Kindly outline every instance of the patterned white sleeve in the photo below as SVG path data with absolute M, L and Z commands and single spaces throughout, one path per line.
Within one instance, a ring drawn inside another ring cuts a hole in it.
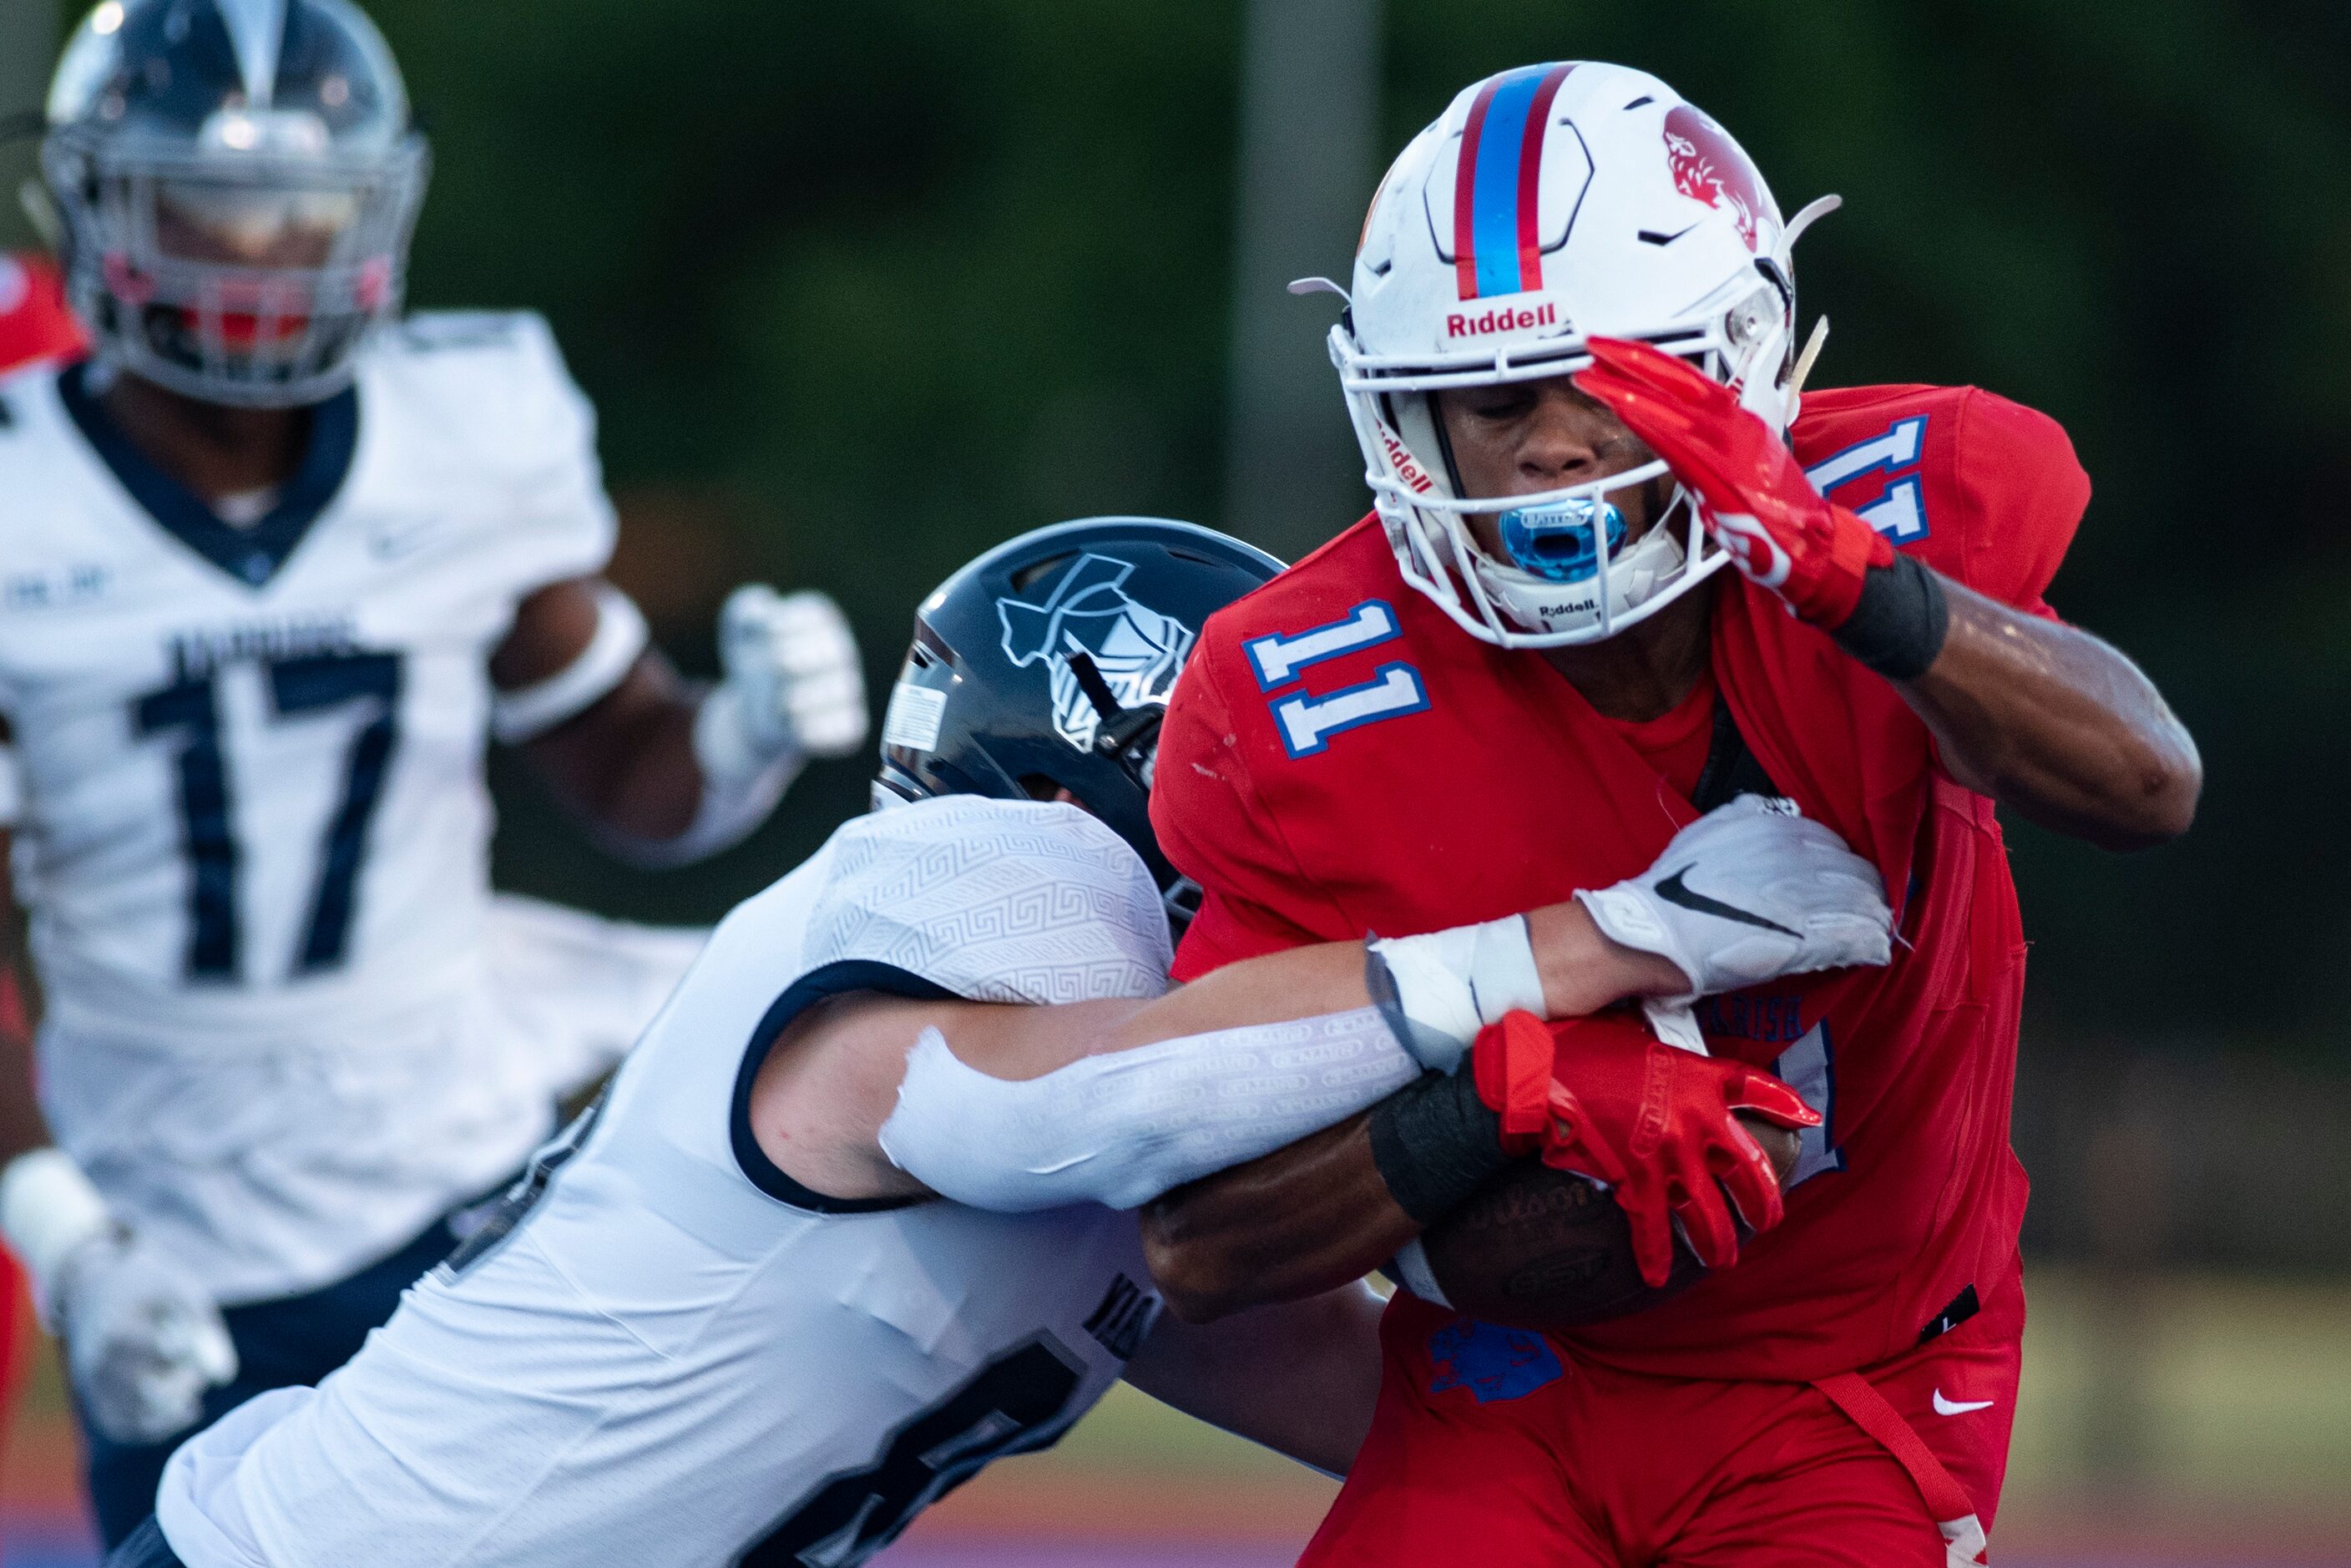
M 844 825 L 833 838 L 831 876 L 811 912 L 804 961 L 810 971 L 835 963 L 864 960 L 904 971 L 964 999 L 1040 1004 L 1161 995 L 1173 953 L 1164 904 L 1147 867 L 1127 844 L 1097 819 L 1067 804 L 947 797 L 875 813 Z

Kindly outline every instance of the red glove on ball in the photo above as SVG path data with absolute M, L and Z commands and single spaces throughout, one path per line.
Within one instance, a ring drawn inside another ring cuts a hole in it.
M 1578 387 L 1613 410 L 1698 497 L 1701 519 L 1746 577 L 1779 595 L 1800 619 L 1832 631 L 1850 618 L 1862 592 L 1866 569 L 1893 564 L 1892 545 L 1855 514 L 1828 502 L 1814 489 L 1782 439 L 1740 404 L 1736 391 L 1706 376 L 1689 363 L 1645 343 L 1595 337 L 1587 343 L 1595 363 L 1573 378 Z
M 1790 1087 L 1761 1070 L 1664 1045 L 1637 1021 L 1604 1016 L 1547 1024 L 1520 1010 L 1483 1030 L 1472 1045 L 1472 1061 L 1480 1099 L 1501 1117 L 1504 1151 L 1517 1156 L 1539 1152 L 1545 1165 L 1605 1182 L 1630 1221 L 1635 1257 L 1645 1282 L 1657 1288 L 1667 1282 L 1673 1261 L 1672 1219 L 1678 1215 L 1698 1258 L 1709 1268 L 1729 1268 L 1739 1255 L 1731 1206 L 1757 1234 L 1778 1224 L 1784 1214 L 1777 1176 L 1770 1158 L 1731 1113 L 1745 1109 L 1789 1129 L 1817 1126 L 1821 1120 Z

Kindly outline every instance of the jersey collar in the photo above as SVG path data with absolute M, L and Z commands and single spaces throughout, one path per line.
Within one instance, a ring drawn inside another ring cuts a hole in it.
M 60 371 L 57 384 L 61 402 L 87 442 L 131 498 L 179 542 L 227 575 L 256 591 L 272 580 L 340 490 L 350 468 L 357 445 L 358 415 L 356 390 L 349 387 L 313 408 L 307 448 L 275 507 L 251 528 L 235 528 L 218 517 L 203 499 L 138 451 L 86 388 L 87 361 Z

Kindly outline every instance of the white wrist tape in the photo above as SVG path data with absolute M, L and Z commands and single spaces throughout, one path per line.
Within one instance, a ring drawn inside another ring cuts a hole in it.
M 1514 1009 L 1545 1016 L 1543 990 L 1525 916 L 1515 916 L 1408 937 L 1375 939 L 1367 944 L 1368 978 L 1375 999 L 1394 1006 L 1411 1027 L 1403 1030 L 1407 1048 L 1428 1069 L 1452 1072 L 1479 1030 Z
M 1369 1008 L 1290 1022 L 1238 1028 L 1090 1057 L 1040 1078 L 1020 1082 L 996 1079 L 963 1064 L 936 1029 L 925 1030 L 911 1051 L 895 1109 L 880 1132 L 880 1145 L 893 1163 L 944 1197 L 979 1208 L 1019 1212 L 1090 1202 L 1131 1209 L 1183 1183 L 1260 1155 L 1364 1109 L 1419 1076 L 1423 1068 L 1399 1047 L 1380 1012 Z
M 648 644 L 649 633 L 643 612 L 622 591 L 601 580 L 592 586 L 598 614 L 597 625 L 588 643 L 569 665 L 540 681 L 517 691 L 496 693 L 492 705 L 492 732 L 501 744 L 524 744 L 581 713 L 616 688 L 635 664 Z
M 114 1223 L 110 1208 L 77 1163 L 61 1150 L 48 1146 L 19 1155 L 0 1175 L 0 1231 L 25 1264 L 45 1304 L 50 1283 L 66 1259 L 86 1241 L 110 1229 Z

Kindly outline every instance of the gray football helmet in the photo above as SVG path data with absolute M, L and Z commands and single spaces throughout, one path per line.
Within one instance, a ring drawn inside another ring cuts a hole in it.
M 354 355 L 374 325 L 400 309 L 410 235 L 428 176 L 429 152 L 412 120 L 401 73 L 379 32 L 348 0 L 103 0 L 69 40 L 49 91 L 41 166 L 61 220 L 68 294 L 100 360 L 197 400 L 244 406 L 297 407 L 324 400 L 350 383 Z

